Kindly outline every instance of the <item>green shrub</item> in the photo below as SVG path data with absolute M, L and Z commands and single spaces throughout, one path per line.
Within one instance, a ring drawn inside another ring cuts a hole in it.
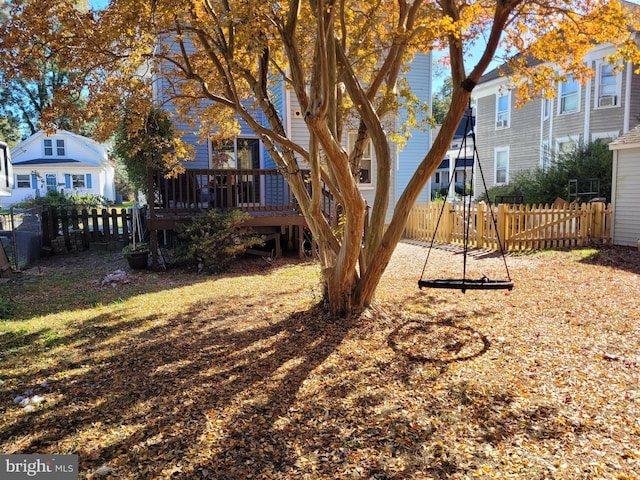
M 175 259 L 177 264 L 184 265 L 197 265 L 200 272 L 205 269 L 215 272 L 224 271 L 235 258 L 245 252 L 247 248 L 264 244 L 263 237 L 254 235 L 249 228 L 241 226 L 250 217 L 246 213 L 236 210 L 222 210 L 214 209 L 207 212 L 206 216 L 193 218 L 190 222 L 179 225 L 176 229 L 178 244 L 175 251 Z
M 150 253 L 150 247 L 149 243 L 145 242 L 137 242 L 134 247 L 133 243 L 128 244 L 123 247 L 122 252 L 124 257 L 130 256 L 137 253 Z
M 76 207 L 95 208 L 106 204 L 103 197 L 89 194 L 68 194 L 54 190 L 48 190 L 44 196 L 29 198 L 21 202 L 11 205 L 15 208 L 32 208 L 38 206 L 50 205 L 64 207 Z
M 548 169 L 537 168 L 533 170 L 520 171 L 513 174 L 509 184 L 490 188 L 488 192 L 489 199 L 492 203 L 496 195 L 523 195 L 525 204 L 551 204 L 558 198 L 568 200 L 569 195 L 568 184 L 570 179 L 579 179 L 596 178 L 600 180 L 600 195 L 610 202 L 611 196 L 612 154 L 605 142 L 599 140 L 586 144 L 580 144 L 576 146 L 575 150 L 559 155 Z M 487 201 L 486 195 L 478 199 Z M 583 201 L 589 199 L 577 199 Z

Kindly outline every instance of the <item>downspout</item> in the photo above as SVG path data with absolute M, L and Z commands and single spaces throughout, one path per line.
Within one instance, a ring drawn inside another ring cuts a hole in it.
M 611 219 L 611 243 L 615 246 L 615 227 L 616 223 L 615 219 L 616 213 L 616 198 L 617 194 L 618 172 L 618 163 L 619 149 L 614 149 L 612 153 L 613 153 L 612 171 L 612 180 L 611 203 L 612 208 Z
M 545 103 L 546 99 L 542 97 L 541 101 L 540 120 L 540 128 L 539 143 L 540 153 L 539 164 L 542 169 L 544 166 L 544 156 L 545 154 L 543 146 L 544 144 L 544 115 Z
M 631 93 L 631 88 L 633 68 L 631 62 L 627 62 L 626 69 L 626 73 L 625 98 L 624 116 L 623 125 L 623 130 L 622 134 L 629 132 L 630 121 Z
M 591 102 L 592 95 L 591 94 L 592 79 L 589 78 L 586 85 L 585 106 L 584 126 L 583 133 L 583 143 L 588 144 L 590 141 L 590 123 L 591 111 L 592 107 Z

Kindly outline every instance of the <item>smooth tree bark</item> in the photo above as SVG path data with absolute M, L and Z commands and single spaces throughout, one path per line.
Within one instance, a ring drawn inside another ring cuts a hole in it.
M 98 133 L 105 137 L 116 129 L 123 113 L 143 117 L 161 99 L 174 108 L 177 118 L 207 140 L 225 140 L 239 133 L 239 120 L 254 130 L 286 177 L 318 246 L 328 308 L 335 317 L 357 314 L 374 302 L 376 289 L 398 243 L 413 204 L 444 156 L 468 105 L 473 89 L 501 48 L 521 102 L 554 91 L 554 83 L 571 75 L 582 80 L 593 74 L 582 60 L 595 43 L 611 42 L 619 49 L 612 61 L 638 61 L 637 47 L 628 32 L 636 17 L 616 1 L 589 0 L 528 2 L 523 0 L 381 0 L 373 3 L 356 0 L 111 0 L 106 10 L 86 12 L 73 7 L 73 2 L 43 0 L 12 3 L 12 10 L 1 31 L 0 58 L 5 69 L 20 69 L 19 54 L 33 61 L 54 57 L 67 68 L 84 71 L 65 88 L 88 93 L 87 116 L 97 122 Z M 440 130 L 395 206 L 390 205 L 392 157 L 401 145 L 394 145 L 408 127 L 429 127 L 429 115 L 402 79 L 416 52 L 427 53 L 435 49 L 446 50 L 453 85 L 451 103 Z M 304 144 L 289 135 L 285 116 L 277 106 L 283 83 L 298 101 L 309 134 Z M 369 143 L 376 157 L 375 202 L 368 206 L 358 189 L 361 158 Z M 337 222 L 329 219 L 320 208 L 327 189 L 339 206 Z M 465 62 L 471 46 L 482 41 L 484 52 L 468 72 Z M 351 152 L 346 149 L 346 132 L 358 132 Z M 401 109 L 408 122 L 396 130 L 394 121 Z M 388 208 L 394 208 L 390 225 L 384 225 Z M 303 169 L 310 169 L 309 179 L 302 176 Z M 34 44 L 31 38 L 46 39 Z

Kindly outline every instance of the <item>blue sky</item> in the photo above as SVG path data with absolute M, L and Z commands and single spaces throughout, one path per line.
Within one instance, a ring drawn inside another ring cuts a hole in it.
M 90 0 L 90 4 L 93 9 L 102 9 L 106 7 L 108 3 L 108 0 Z

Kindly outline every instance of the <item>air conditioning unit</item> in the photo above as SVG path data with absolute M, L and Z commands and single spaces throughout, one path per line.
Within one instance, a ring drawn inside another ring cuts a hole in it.
M 496 123 L 496 128 L 504 128 L 508 126 L 507 121 L 508 120 L 498 120 Z
M 606 96 L 603 96 L 599 97 L 599 101 L 598 105 L 599 107 L 616 106 L 617 102 L 617 97 L 614 95 L 610 95 Z

